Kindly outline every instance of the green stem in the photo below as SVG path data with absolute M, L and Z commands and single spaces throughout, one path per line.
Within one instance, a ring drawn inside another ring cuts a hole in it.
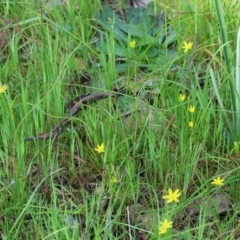
M 236 98 L 235 100 L 236 90 L 234 84 L 233 68 L 232 61 L 232 53 L 228 39 L 227 31 L 225 23 L 224 16 L 222 8 L 222 5 L 220 0 L 215 0 L 216 8 L 219 22 L 222 38 L 224 54 L 225 59 L 229 76 L 229 82 L 231 98 L 233 114 L 234 128 L 235 128 L 240 124 L 239 120 L 237 123 L 236 114 L 237 111 L 236 106 Z

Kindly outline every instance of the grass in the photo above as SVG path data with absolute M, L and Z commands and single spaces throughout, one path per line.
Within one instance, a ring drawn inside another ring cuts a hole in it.
M 0 47 L 1 55 L 0 81 L 9 88 L 1 95 L 0 186 L 0 235 L 3 240 L 24 239 L 169 239 L 238 239 L 240 234 L 239 229 L 239 148 L 226 138 L 227 125 L 226 116 L 231 119 L 232 113 L 228 68 L 225 62 L 216 9 L 212 1 L 189 1 L 165 3 L 160 7 L 166 10 L 176 33 L 176 42 L 173 47 L 176 54 L 163 62 L 159 57 L 151 61 L 146 56 L 145 50 L 127 48 L 127 57 L 120 59 L 114 55 L 114 36 L 100 28 L 96 20 L 97 13 L 101 8 L 101 1 L 92 1 L 91 8 L 87 0 L 71 1 L 65 6 L 54 6 L 50 9 L 45 3 L 23 2 L 17 4 L 7 1 L 0 2 Z M 52 144 L 52 140 L 25 142 L 24 137 L 47 132 L 67 115 L 66 105 L 77 96 L 90 92 L 112 91 L 123 85 L 127 92 L 119 98 L 112 97 L 87 105 L 77 116 L 73 117 L 65 132 Z M 236 15 L 239 11 L 238 1 L 222 1 L 228 37 L 234 56 L 235 52 L 239 20 Z M 168 203 L 162 197 L 168 194 L 168 188 L 182 191 L 178 203 Z M 108 53 L 99 52 L 95 44 L 101 32 L 106 36 Z M 173 222 L 173 227 L 163 235 L 159 235 L 159 225 L 165 219 Z M 192 41 L 195 45 L 185 54 L 181 48 L 183 41 Z M 218 176 L 225 179 L 223 187 L 216 187 L 210 183 Z M 106 150 L 98 154 L 94 149 L 103 142 Z M 186 98 L 183 102 L 178 100 L 180 94 L 185 94 Z M 188 112 L 190 105 L 195 107 L 195 113 Z M 223 102 L 224 108 L 218 105 L 219 95 Z M 189 128 L 189 120 L 194 122 L 193 128 Z M 128 111 L 132 112 L 128 116 L 120 117 Z M 126 3 L 122 2 L 116 7 L 124 7 Z

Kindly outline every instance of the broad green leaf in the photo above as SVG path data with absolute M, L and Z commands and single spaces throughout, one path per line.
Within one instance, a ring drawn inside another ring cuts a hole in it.
M 127 50 L 125 45 L 117 42 L 117 40 L 114 44 L 114 54 L 117 56 L 121 57 L 125 57 L 127 54 Z M 109 54 L 109 51 L 107 43 L 103 38 L 102 34 L 101 36 L 101 40 L 99 41 L 97 45 L 99 49 L 102 53 Z
M 128 34 L 129 34 L 134 37 L 142 37 L 144 33 L 141 26 L 139 27 L 140 26 L 136 26 L 129 24 L 124 24 L 121 28 L 122 30 Z
M 127 42 L 127 37 L 125 33 L 120 30 L 120 26 L 124 25 L 123 24 L 123 23 L 112 10 L 106 7 L 103 7 L 102 12 L 102 14 L 99 14 L 98 19 L 99 24 L 103 26 L 110 34 L 114 34 L 114 38 Z
M 146 53 L 147 56 L 152 58 L 157 56 L 158 54 L 158 49 L 155 47 L 153 46 L 149 48 Z
M 137 46 L 141 46 L 148 45 L 154 42 L 154 38 L 152 37 L 147 33 L 146 33 L 141 37 L 143 38 L 139 39 L 139 43 L 136 39 L 137 43 Z
M 164 44 L 166 47 L 170 45 L 171 44 L 176 41 L 176 34 L 173 28 L 171 27 L 169 30 L 168 34 L 164 42 Z

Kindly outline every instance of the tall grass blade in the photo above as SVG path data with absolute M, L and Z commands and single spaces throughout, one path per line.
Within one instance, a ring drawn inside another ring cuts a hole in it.
M 220 0 L 215 0 L 215 2 L 218 18 L 221 32 L 223 45 L 225 61 L 226 61 L 227 69 L 230 77 L 229 81 L 231 97 L 233 112 L 234 123 L 235 127 L 237 123 L 236 120 L 236 110 L 235 93 L 234 78 L 233 73 L 232 56 L 232 52 L 229 44 L 226 26 L 225 23 L 224 16 L 222 8 L 222 5 Z
M 236 129 L 237 135 L 240 135 L 240 29 L 239 27 L 237 38 L 236 55 L 236 89 L 236 123 Z
M 227 115 L 225 107 L 224 107 L 222 99 L 219 92 L 215 76 L 212 68 L 210 68 L 210 75 L 214 90 L 219 104 L 226 121 L 228 128 L 231 133 L 232 137 L 235 138 L 235 134 L 234 134 L 232 125 Z

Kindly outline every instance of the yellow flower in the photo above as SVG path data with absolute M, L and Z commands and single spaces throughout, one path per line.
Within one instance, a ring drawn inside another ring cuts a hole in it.
M 189 121 L 189 127 L 192 128 L 194 127 L 194 125 L 193 121 Z
M 119 179 L 116 177 L 115 176 L 112 180 L 113 183 L 119 183 Z
M 190 106 L 188 109 L 190 113 L 194 113 L 195 111 L 195 107 L 194 106 Z
M 133 50 L 136 46 L 136 41 L 134 40 L 133 40 L 130 42 L 130 46 Z
M 167 233 L 167 230 L 171 228 L 172 228 L 172 223 L 174 222 L 170 221 L 167 221 L 169 220 L 165 219 L 164 222 L 160 222 L 159 233 L 159 234 L 163 234 Z
M 165 228 L 159 227 L 159 234 L 166 234 L 167 233 L 167 229 Z
M 185 53 L 189 50 L 192 49 L 193 43 L 193 42 L 186 43 L 188 42 L 184 41 L 183 45 L 185 46 L 181 47 L 184 49 L 184 53 Z
M 7 86 L 5 85 L 0 84 L 0 94 L 3 93 L 5 93 L 6 89 L 7 91 Z
M 99 153 L 103 153 L 105 150 L 104 143 L 103 143 L 100 145 L 97 144 L 97 148 L 93 149 Z
M 218 186 L 222 186 L 224 181 L 224 179 L 222 179 L 219 177 L 212 180 L 214 181 L 210 184 L 212 184 Z
M 180 94 L 178 98 L 179 101 L 182 102 L 184 101 L 186 97 L 185 94 Z
M 181 193 L 178 188 L 174 193 L 170 187 L 168 190 L 168 195 L 163 196 L 163 199 L 168 199 L 167 202 L 168 203 L 170 203 L 174 201 L 177 202 L 179 202 L 179 199 L 178 198 L 180 197 Z

